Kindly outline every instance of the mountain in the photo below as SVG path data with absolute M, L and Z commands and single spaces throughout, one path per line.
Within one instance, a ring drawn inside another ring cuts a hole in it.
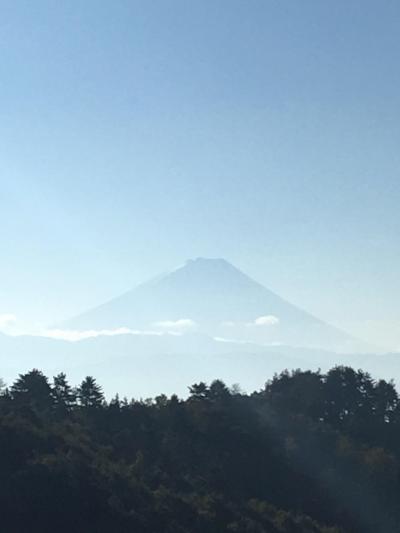
M 246 390 L 258 389 L 277 372 L 286 368 L 319 369 L 325 370 L 339 363 L 370 371 L 375 378 L 395 379 L 400 383 L 400 354 L 377 355 L 367 354 L 362 343 L 288 302 L 250 278 L 225 260 L 199 258 L 141 285 L 125 294 L 60 325 L 60 329 L 88 333 L 94 337 L 71 342 L 59 339 L 28 336 L 12 337 L 0 334 L 0 375 L 8 384 L 12 383 L 18 374 L 37 367 L 50 376 L 66 371 L 71 383 L 78 383 L 87 375 L 96 376 L 109 397 L 117 391 L 128 396 L 142 397 L 158 395 L 160 391 L 185 395 L 188 386 L 195 382 L 222 378 L 227 384 L 238 383 Z
M 65 371 L 71 383 L 77 384 L 87 375 L 95 375 L 109 398 L 117 391 L 126 396 L 145 397 L 158 395 L 162 392 L 171 394 L 175 392 L 185 397 L 189 385 L 199 381 L 211 382 L 214 378 L 220 378 L 228 384 L 238 383 L 247 391 L 260 389 L 266 381 L 286 368 L 293 369 L 299 368 L 325 371 L 337 364 L 348 365 L 371 372 L 374 378 L 394 379 L 400 384 L 400 354 L 375 355 L 371 354 L 339 354 L 320 349 L 296 348 L 285 346 L 264 346 L 248 343 L 219 341 L 198 333 L 189 333 L 180 336 L 168 334 L 158 335 L 142 335 L 124 334 L 113 336 L 100 336 L 75 342 L 40 337 L 24 336 L 13 337 L 0 334 L 0 376 L 10 385 L 19 374 L 36 367 L 50 377 Z
M 197 258 L 186 262 L 183 266 L 143 284 L 116 298 L 63 323 L 61 327 L 76 330 L 97 330 L 123 328 L 145 331 L 170 331 L 178 334 L 189 330 L 219 338 L 265 344 L 280 344 L 321 348 L 344 352 L 366 350 L 366 346 L 346 333 L 328 324 L 290 303 L 252 279 L 224 259 Z

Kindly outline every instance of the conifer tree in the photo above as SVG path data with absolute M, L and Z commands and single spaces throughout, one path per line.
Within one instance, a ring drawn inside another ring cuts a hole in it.
M 82 407 L 99 407 L 103 404 L 104 400 L 104 395 L 101 387 L 97 383 L 95 379 L 91 376 L 87 376 L 82 382 L 77 391 L 79 400 Z
M 54 398 L 55 406 L 58 411 L 70 411 L 76 404 L 77 394 L 69 384 L 66 378 L 66 373 L 61 373 L 53 378 L 53 382 L 52 393 Z

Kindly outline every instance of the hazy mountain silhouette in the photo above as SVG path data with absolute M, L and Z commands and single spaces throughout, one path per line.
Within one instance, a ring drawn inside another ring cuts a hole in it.
M 108 302 L 62 324 L 62 327 L 79 330 L 120 328 L 173 330 L 178 332 L 191 329 L 208 335 L 243 341 L 317 347 L 342 351 L 366 350 L 366 346 L 346 333 L 328 324 L 290 303 L 252 279 L 224 259 L 212 259 L 198 258 L 186 262 L 183 266 L 143 284 Z
M 244 388 L 249 390 L 261 387 L 265 381 L 285 368 L 326 369 L 336 364 L 347 364 L 370 371 L 377 377 L 400 379 L 399 354 L 380 356 L 366 354 L 365 346 L 346 333 L 327 324 L 288 302 L 250 278 L 224 259 L 198 259 L 189 261 L 173 271 L 158 277 L 124 294 L 61 325 L 64 330 L 109 330 L 126 327 L 126 334 L 111 335 L 103 331 L 99 336 L 75 342 L 28 336 L 12 337 L 0 334 L 1 376 L 10 384 L 17 374 L 38 366 L 51 376 L 65 370 L 72 380 L 77 382 L 89 374 L 95 375 L 103 384 L 107 393 L 120 392 L 142 396 L 156 394 L 161 391 L 185 393 L 188 385 L 195 381 L 221 378 L 228 383 L 240 382 Z
M 198 333 L 189 333 L 181 336 L 169 335 L 133 335 L 101 336 L 75 342 L 39 337 L 25 336 L 13 337 L 0 334 L 0 376 L 10 385 L 18 374 L 26 372 L 34 367 L 38 367 L 51 376 L 65 371 L 72 382 L 79 382 L 87 375 L 96 375 L 108 396 L 118 391 L 128 396 L 145 397 L 159 394 L 160 392 L 186 394 L 188 385 L 201 380 L 209 382 L 216 378 L 222 378 L 227 384 L 238 383 L 246 390 L 258 389 L 278 371 L 298 368 L 316 370 L 320 368 L 324 371 L 337 364 L 344 364 L 370 371 L 375 378 L 394 379 L 400 383 L 400 354 L 375 355 L 371 354 L 339 354 L 321 349 L 299 348 L 284 346 L 262 346 L 250 343 L 222 342 Z

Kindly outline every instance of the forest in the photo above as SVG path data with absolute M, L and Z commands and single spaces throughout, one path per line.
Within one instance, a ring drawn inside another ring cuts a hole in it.
M 190 385 L 186 399 L 162 395 L 149 399 L 106 398 L 95 378 L 89 375 L 76 387 L 70 385 L 64 373 L 50 379 L 37 369 L 21 375 L 9 387 L 2 383 L 0 395 L 0 529 L 6 533 L 86 532 L 91 533 L 345 533 L 399 532 L 400 518 L 400 400 L 394 384 L 383 380 L 374 380 L 368 373 L 339 365 L 326 373 L 296 370 L 282 372 L 266 382 L 262 389 L 249 394 L 242 392 L 238 385 L 228 387 L 219 379 L 208 384 L 201 382 Z

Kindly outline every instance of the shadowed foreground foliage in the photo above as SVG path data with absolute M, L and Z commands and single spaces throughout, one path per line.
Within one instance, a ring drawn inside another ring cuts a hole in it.
M 152 400 L 128 402 L 117 397 L 107 403 L 95 378 L 88 376 L 76 390 L 70 386 L 64 373 L 50 381 L 37 369 L 20 376 L 11 387 L 0 391 L 0 498 L 1 530 L 10 533 L 84 532 L 103 533 L 264 533 L 397 532 L 400 521 L 400 404 L 393 384 L 383 381 L 375 382 L 368 374 L 345 367 L 336 367 L 326 374 L 296 371 L 275 376 L 261 391 L 248 395 L 217 380 L 210 385 L 199 383 L 191 386 L 187 400 L 162 395 Z

